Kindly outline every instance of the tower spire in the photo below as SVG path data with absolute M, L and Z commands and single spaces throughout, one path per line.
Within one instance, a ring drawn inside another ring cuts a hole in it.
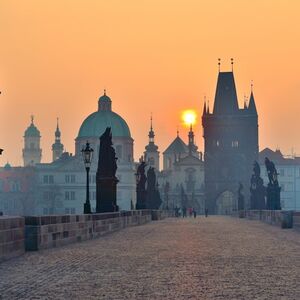
M 234 60 L 235 59 L 231 58 L 231 65 L 232 71 L 233 73 L 233 68 Z
M 218 71 L 220 72 L 221 59 L 219 57 L 218 60 Z
M 257 111 L 254 97 L 253 92 L 253 81 L 251 81 L 251 92 L 249 101 L 248 108 L 249 113 L 256 115 L 257 115 Z
M 151 112 L 150 121 L 150 130 L 148 135 L 149 139 L 149 143 L 154 143 L 154 139 L 155 135 L 153 129 L 153 121 L 152 114 Z
M 206 100 L 206 96 L 204 96 L 204 101 L 203 112 L 203 116 L 206 115 L 207 111 Z

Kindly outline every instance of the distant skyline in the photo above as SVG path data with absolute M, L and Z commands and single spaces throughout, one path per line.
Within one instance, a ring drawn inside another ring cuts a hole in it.
M 182 140 L 187 141 L 188 128 L 182 124 L 182 111 L 190 109 L 197 111 L 197 119 L 194 127 L 196 142 L 202 152 L 203 148 L 201 119 L 204 97 L 208 99 L 212 111 L 218 72 L 218 58 L 221 58 L 221 71 L 231 71 L 230 59 L 234 57 L 234 71 L 240 107 L 244 106 L 244 95 L 250 96 L 250 86 L 253 79 L 255 98 L 259 116 L 259 140 L 260 150 L 266 147 L 279 148 L 286 154 L 291 154 L 292 147 L 300 157 L 299 118 L 300 112 L 299 77 L 300 29 L 298 18 L 300 11 L 300 2 L 296 0 L 255 0 L 251 1 L 229 0 L 225 1 L 177 0 L 112 0 L 108 1 L 34 0 L 0 0 L 0 91 L 0 147 L 5 150 L 0 158 L 0 166 L 8 161 L 13 165 L 22 165 L 23 134 L 30 123 L 30 116 L 35 115 L 35 123 L 42 135 L 43 162 L 51 161 L 51 146 L 54 141 L 57 117 L 59 117 L 63 143 L 67 151 L 74 153 L 74 142 L 81 124 L 88 115 L 97 110 L 97 101 L 105 88 L 112 101 L 112 109 L 126 119 L 135 142 L 134 154 L 136 161 L 141 156 L 148 141 L 151 111 L 156 143 L 161 154 L 176 136 L 178 126 Z

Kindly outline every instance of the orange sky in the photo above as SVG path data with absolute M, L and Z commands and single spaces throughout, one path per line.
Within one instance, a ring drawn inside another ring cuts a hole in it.
M 61 119 L 62 140 L 68 152 L 74 152 L 74 139 L 84 118 L 97 109 L 97 100 L 105 87 L 113 102 L 113 109 L 126 119 L 135 142 L 135 159 L 140 156 L 147 141 L 150 112 L 153 112 L 156 140 L 161 153 L 175 136 L 179 124 L 181 136 L 186 140 L 186 130 L 181 125 L 180 112 L 191 107 L 202 113 L 204 93 L 209 98 L 212 108 L 217 76 L 217 57 L 222 58 L 222 70 L 230 70 L 230 57 L 235 59 L 234 69 L 239 99 L 242 106 L 244 93 L 249 94 L 251 78 L 253 79 L 255 96 L 259 114 L 260 136 L 260 148 L 268 146 L 274 148 L 278 147 L 289 154 L 292 147 L 300 156 L 299 120 L 300 112 L 299 77 L 300 29 L 299 21 L 300 1 L 296 0 L 218 0 L 42 0 L 0 0 L 0 87 L 2 91 L 0 98 L 0 145 L 6 150 L 0 160 L 0 166 L 8 161 L 15 165 L 21 164 L 24 131 L 30 123 L 30 115 L 35 114 L 35 122 L 42 134 L 43 161 L 50 161 L 57 115 Z M 201 120 L 199 115 L 196 127 L 196 142 L 203 149 Z

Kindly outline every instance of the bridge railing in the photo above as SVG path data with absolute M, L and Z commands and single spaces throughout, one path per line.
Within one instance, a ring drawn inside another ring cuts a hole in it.
M 132 211 L 124 211 L 112 213 L 72 215 L 27 216 L 23 217 L 14 217 L 4 216 L 0 217 L 0 261 L 19 255 L 27 251 L 36 251 L 42 249 L 46 249 L 97 238 L 108 233 L 120 230 L 127 227 L 141 225 L 153 221 L 160 220 L 173 215 L 174 212 L 158 210 L 134 210 Z
M 279 226 L 284 229 L 289 228 L 293 228 L 294 223 L 294 219 L 296 222 L 295 226 L 298 222 L 297 216 L 299 216 L 299 220 L 300 218 L 300 212 L 293 211 L 275 210 L 245 210 L 241 211 L 235 212 L 234 216 L 241 218 L 246 218 L 250 220 L 257 220 L 273 225 Z M 300 220 L 299 221 L 300 224 Z

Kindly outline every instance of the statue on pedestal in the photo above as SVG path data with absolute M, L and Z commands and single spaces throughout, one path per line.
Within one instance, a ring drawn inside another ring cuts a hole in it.
M 278 179 L 278 175 L 277 171 L 273 162 L 271 161 L 266 157 L 265 160 L 265 164 L 267 171 L 269 182 L 267 188 L 267 209 L 272 210 L 281 210 L 280 197 L 281 187 L 279 186 Z
M 96 175 L 96 213 L 115 212 L 119 210 L 117 205 L 116 192 L 116 188 L 118 181 L 116 174 L 117 166 L 116 162 L 117 160 L 114 148 L 113 148 L 111 128 L 107 127 L 105 131 L 100 138 L 100 147 L 99 154 L 98 167 Z
M 151 166 L 148 170 L 147 175 L 147 196 L 146 205 L 147 209 L 155 209 L 153 210 L 159 209 L 160 206 L 162 202 L 159 191 L 158 190 L 158 185 L 156 179 L 155 169 L 152 167 Z
M 265 209 L 265 202 L 266 190 L 263 184 L 263 180 L 260 176 L 261 172 L 260 167 L 257 161 L 255 161 L 253 167 L 253 174 L 251 178 L 250 193 L 251 193 L 250 200 L 250 209 L 255 210 L 261 210 Z
M 147 178 L 145 174 L 145 169 L 146 165 L 145 161 L 141 161 L 139 166 L 138 166 L 136 175 L 137 183 L 136 190 L 137 196 L 136 207 L 137 211 L 139 209 L 146 209 L 146 197 L 147 193 L 146 190 L 146 186 Z

